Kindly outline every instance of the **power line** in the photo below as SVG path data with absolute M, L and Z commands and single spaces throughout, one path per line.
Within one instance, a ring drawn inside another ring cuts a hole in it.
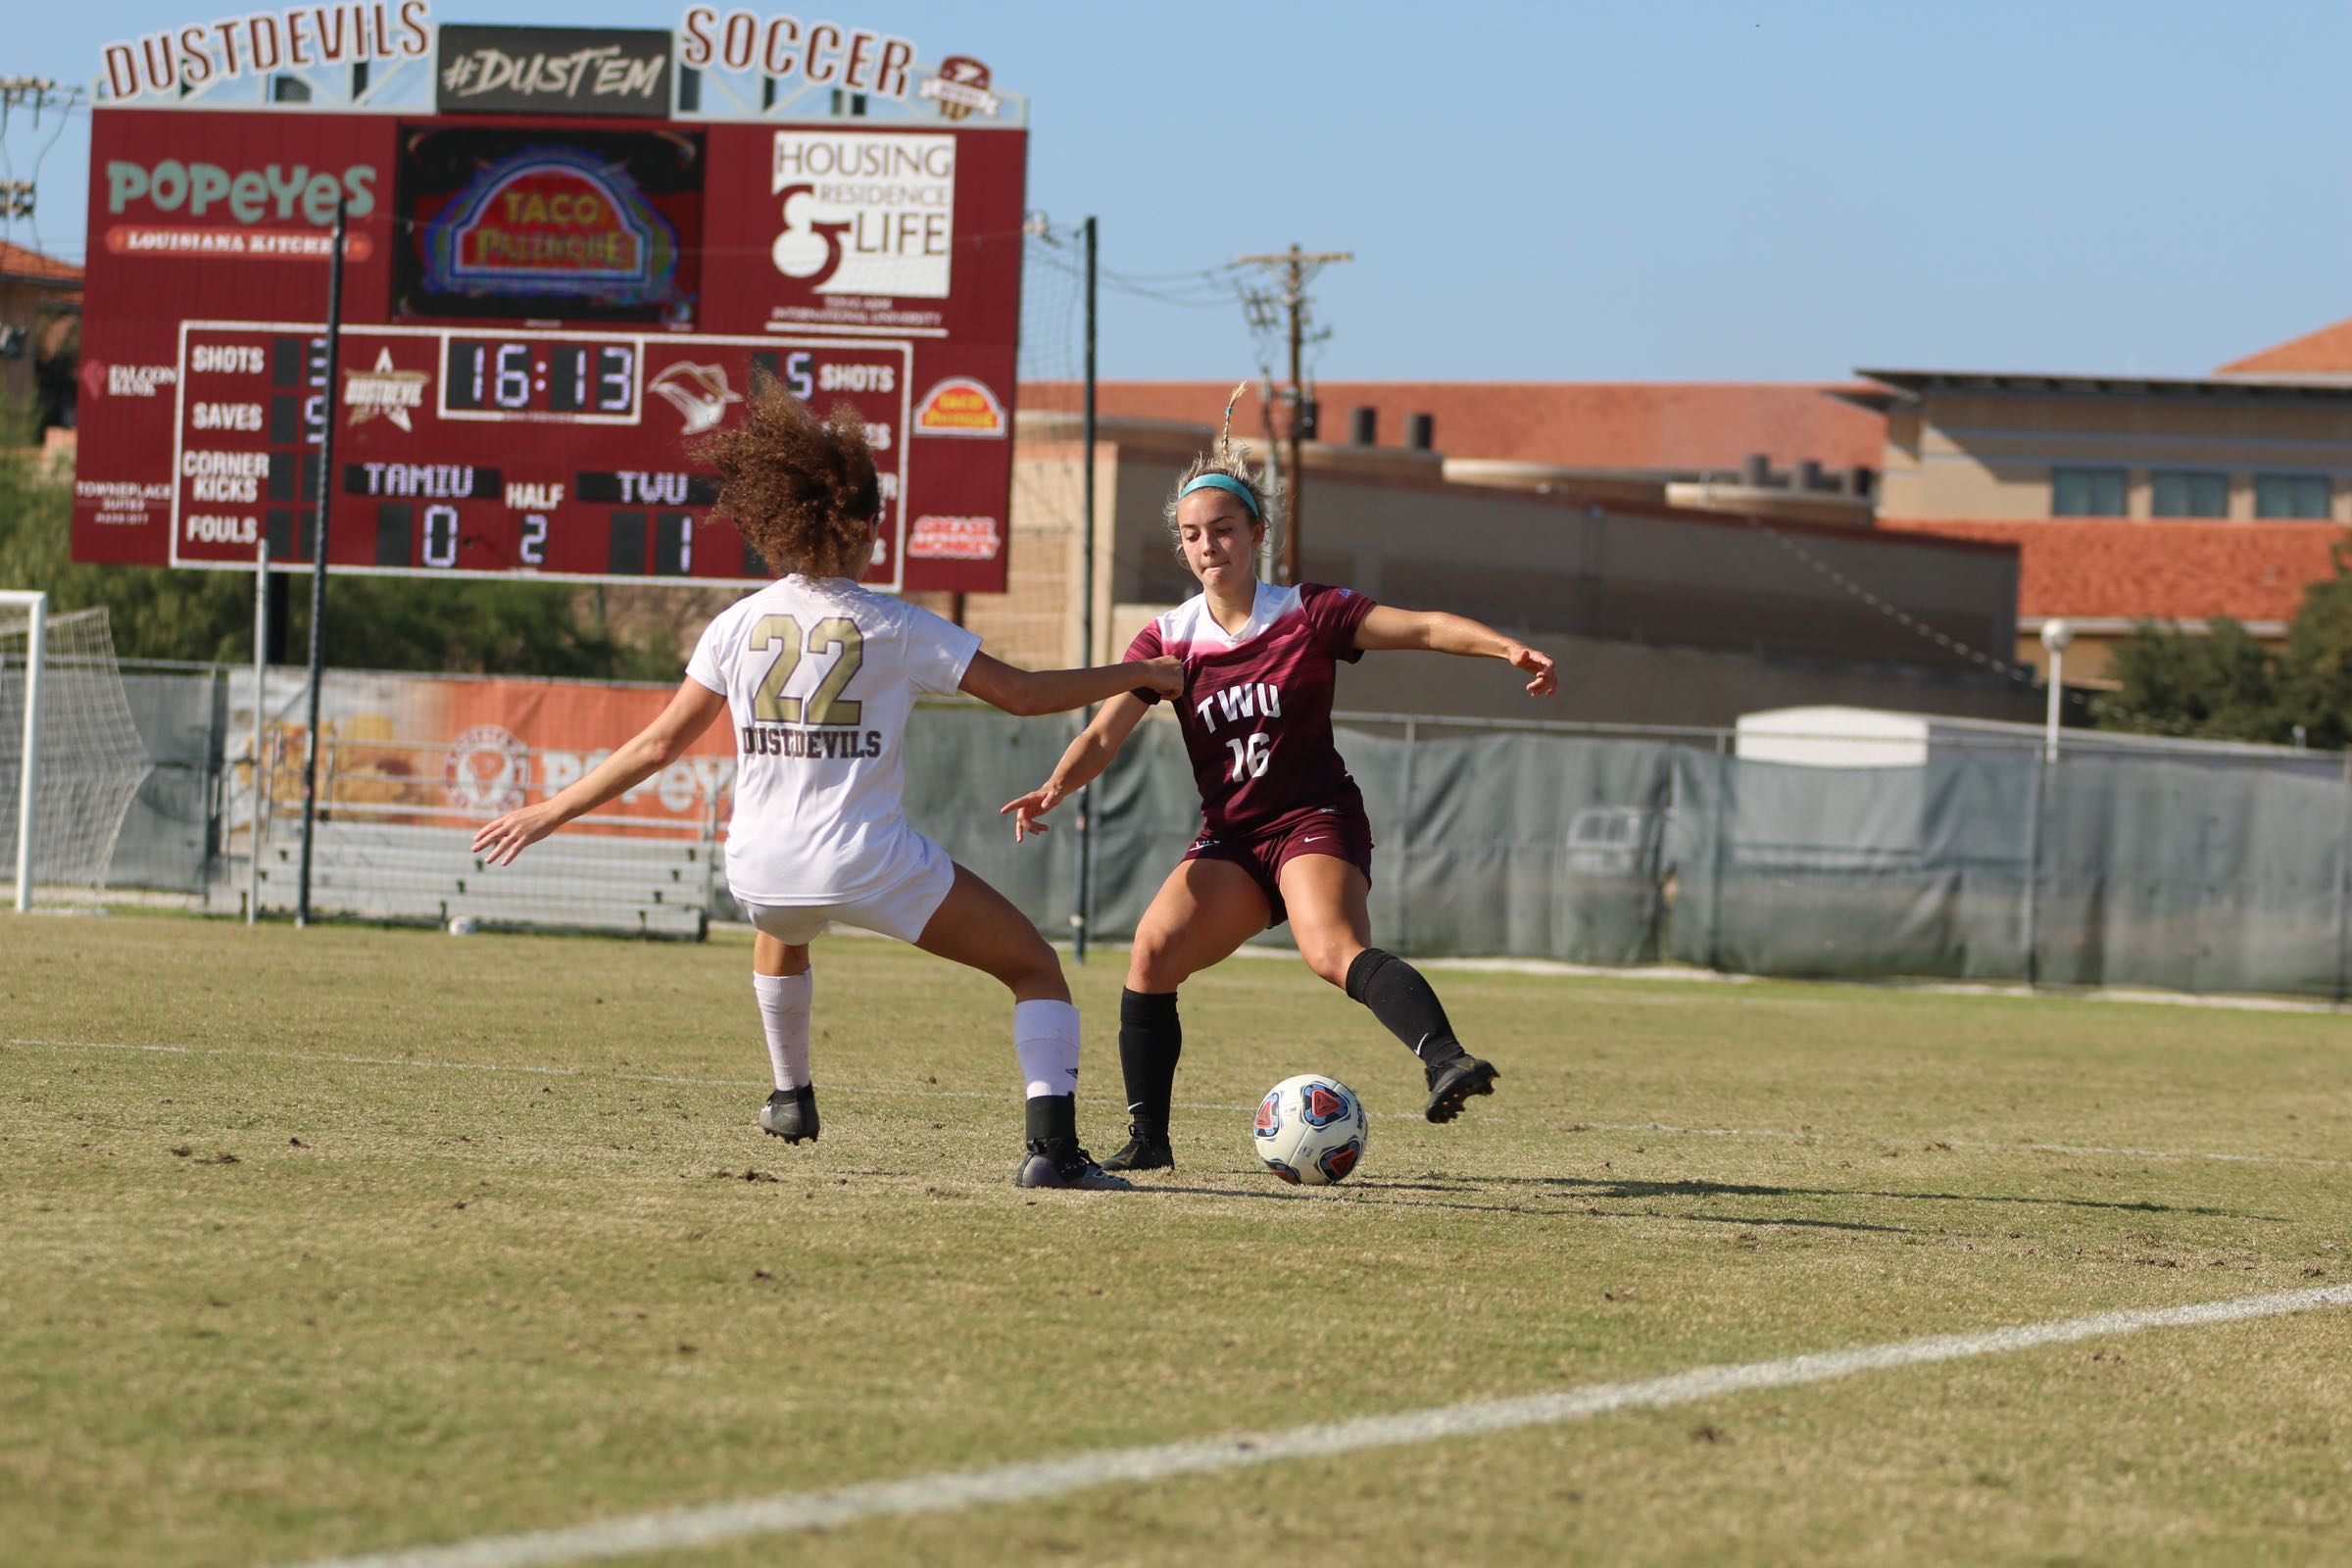
M 48 78 L 28 76 L 0 77 L 0 231 L 11 230 L 19 218 L 29 221 L 34 251 L 42 250 L 36 203 L 40 169 L 86 94 L 84 87 L 67 86 Z M 51 115 L 56 126 L 38 147 L 29 177 L 18 180 L 7 137 L 12 118 L 28 108 L 36 135 L 44 113 Z

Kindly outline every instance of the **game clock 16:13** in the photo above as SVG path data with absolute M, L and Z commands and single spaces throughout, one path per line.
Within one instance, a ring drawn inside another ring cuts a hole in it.
M 560 417 L 566 416 L 633 419 L 637 412 L 638 350 L 633 342 L 562 340 L 515 340 L 453 337 L 445 341 L 444 382 L 446 406 L 450 411 Z

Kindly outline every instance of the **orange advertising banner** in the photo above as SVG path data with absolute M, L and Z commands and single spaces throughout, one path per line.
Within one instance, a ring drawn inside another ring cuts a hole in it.
M 663 710 L 673 687 L 531 680 L 328 672 L 320 697 L 320 800 L 325 808 L 387 821 L 455 826 L 481 821 L 554 794 L 583 776 Z M 662 829 L 698 835 L 722 831 L 735 763 L 732 730 L 724 721 L 713 725 L 682 758 L 573 830 Z M 308 706 L 301 672 L 270 670 L 264 691 L 260 787 L 271 811 L 299 808 Z M 225 820 L 240 825 L 251 820 L 255 720 L 252 674 L 241 671 L 230 690 L 230 799 Z

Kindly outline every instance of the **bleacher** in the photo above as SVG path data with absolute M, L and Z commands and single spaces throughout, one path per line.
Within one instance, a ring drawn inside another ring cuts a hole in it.
M 580 831 L 576 826 L 528 849 L 513 865 L 490 867 L 470 850 L 471 827 L 376 821 L 343 808 L 322 816 L 315 832 L 311 903 L 315 913 L 401 921 L 447 921 L 467 916 L 483 926 L 561 928 L 693 938 L 706 934 L 712 892 L 723 880 L 716 842 L 668 834 Z M 282 912 L 298 903 L 301 847 L 298 823 L 274 824 L 262 852 L 258 880 L 262 908 Z M 227 865 L 228 879 L 220 891 L 232 903 L 242 896 L 251 869 L 240 859 Z

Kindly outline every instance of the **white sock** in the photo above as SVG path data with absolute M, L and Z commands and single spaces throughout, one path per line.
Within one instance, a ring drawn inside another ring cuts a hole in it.
M 791 976 L 753 975 L 776 1088 L 789 1091 L 811 1083 L 809 1060 L 812 971 Z
M 1077 1084 L 1080 1047 L 1080 1019 L 1078 1009 L 1069 1003 L 1050 1001 L 1016 1002 L 1013 1011 L 1014 1044 L 1028 1098 L 1075 1094 Z

